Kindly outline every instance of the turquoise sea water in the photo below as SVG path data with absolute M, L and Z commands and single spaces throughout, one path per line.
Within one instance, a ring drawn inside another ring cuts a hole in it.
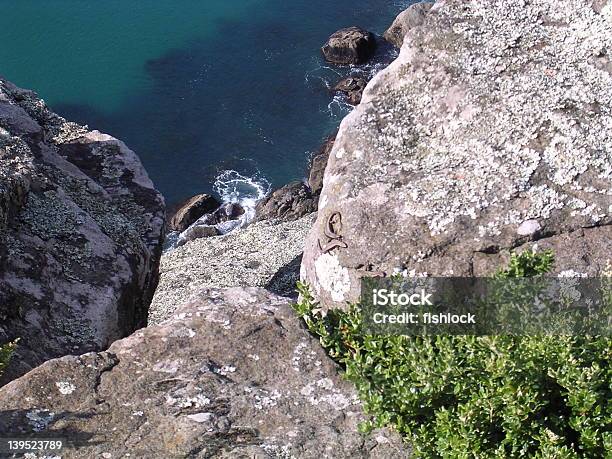
M 216 180 L 218 193 L 224 194 L 237 174 L 221 174 L 229 169 L 275 187 L 305 175 L 308 157 L 347 112 L 347 107 L 329 93 L 328 86 L 350 71 L 370 72 L 374 69 L 338 69 L 325 66 L 318 49 L 332 31 L 347 25 L 360 25 L 380 34 L 410 1 L 376 0 L 290 0 L 102 0 L 0 0 L 0 74 L 18 85 L 36 90 L 56 112 L 122 139 L 139 154 L 156 185 L 171 203 L 196 193 L 212 191 Z

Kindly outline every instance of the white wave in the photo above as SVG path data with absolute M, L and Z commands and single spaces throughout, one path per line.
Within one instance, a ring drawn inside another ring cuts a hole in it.
M 224 170 L 216 178 L 212 189 L 220 196 L 223 203 L 235 203 L 240 205 L 246 211 L 240 218 L 240 226 L 243 226 L 253 220 L 255 216 L 255 208 L 258 202 L 269 194 L 271 189 L 270 182 L 258 174 L 249 177 L 241 174 L 234 170 Z M 233 225 L 225 226 L 219 229 L 224 234 L 234 229 Z
M 225 170 L 218 174 L 213 185 L 213 190 L 221 199 L 222 204 L 239 204 L 244 210 L 244 214 L 237 219 L 223 222 L 214 225 L 218 232 L 223 235 L 231 232 L 238 228 L 242 227 L 251 222 L 255 216 L 255 209 L 258 202 L 269 194 L 271 189 L 271 184 L 264 178 L 257 174 L 250 177 L 243 175 L 236 171 L 232 170 Z M 205 225 L 200 219 L 181 233 L 174 231 L 166 235 L 163 251 L 168 252 L 185 243 L 189 238 L 186 233 L 195 226 Z
M 346 98 L 342 93 L 338 93 L 334 95 L 331 101 L 328 105 L 326 110 L 331 118 L 335 118 L 340 120 L 350 113 L 354 108 L 351 104 L 348 103 Z

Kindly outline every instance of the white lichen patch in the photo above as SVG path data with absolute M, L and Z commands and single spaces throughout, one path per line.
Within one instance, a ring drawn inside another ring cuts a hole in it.
M 336 255 L 330 253 L 326 253 L 318 257 L 315 262 L 315 270 L 318 283 L 323 289 L 329 293 L 334 302 L 343 302 L 351 287 L 348 269 L 344 268 L 340 263 Z
M 211 400 L 204 393 L 196 393 L 188 396 L 186 389 L 180 389 L 171 395 L 169 394 L 166 395 L 166 403 L 167 405 L 176 407 L 180 409 L 193 408 L 199 409 L 207 406 L 211 404 Z
M 69 395 L 73 393 L 76 389 L 76 387 L 73 383 L 66 381 L 60 381 L 55 383 L 55 384 L 59 391 L 61 395 Z
M 291 445 L 282 445 L 282 446 L 270 444 L 262 444 L 263 450 L 272 457 L 280 459 L 292 459 L 297 456 L 291 455 L 291 449 L 292 449 Z
M 317 355 L 315 351 L 309 348 L 309 342 L 306 340 L 304 340 L 295 347 L 293 352 L 291 364 L 294 371 L 299 372 L 304 367 L 310 363 L 314 362 L 315 366 L 319 366 L 315 360 Z
M 254 395 L 254 407 L 259 410 L 269 409 L 277 405 L 282 396 L 281 392 L 279 390 L 275 389 L 271 391 L 261 389 L 258 393 Z
M 314 406 L 318 406 L 322 404 L 326 404 L 335 410 L 341 410 L 358 403 L 358 399 L 356 395 L 349 397 L 336 388 L 332 380 L 328 378 L 322 378 L 324 379 L 309 383 L 300 390 L 300 394 L 305 397 L 308 402 L 309 403 Z
M 196 333 L 193 329 L 185 327 L 181 327 L 172 331 L 170 336 L 180 338 L 193 338 L 196 334 Z
M 227 376 L 231 374 L 232 373 L 236 372 L 236 367 L 229 365 L 225 365 L 219 368 L 215 368 L 212 370 L 213 372 L 223 376 Z

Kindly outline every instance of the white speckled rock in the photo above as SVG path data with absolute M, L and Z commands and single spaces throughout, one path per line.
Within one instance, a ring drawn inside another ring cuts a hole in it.
M 561 9 L 557 0 L 507 0 L 481 1 L 445 0 L 437 2 L 423 18 L 423 24 L 408 31 L 398 60 L 368 83 L 361 105 L 343 121 L 326 170 L 317 220 L 307 240 L 301 274 L 326 307 L 341 306 L 358 298 L 360 278 L 404 269 L 432 275 L 465 276 L 489 274 L 503 264 L 510 251 L 536 242 L 557 252 L 557 271 L 572 269 L 594 276 L 606 265 L 612 240 L 612 61 L 612 6 L 586 0 L 567 0 Z M 328 229 L 330 216 L 337 221 Z
M 124 337 L 147 322 L 147 311 L 156 283 L 164 221 L 164 205 L 162 197 L 154 188 L 137 156 L 126 145 L 110 136 L 68 122 L 50 111 L 34 93 L 20 89 L 0 78 L 0 343 L 20 337 L 17 353 L 3 377 L 5 381 L 21 374 L 50 358 L 106 348 L 115 340 Z
M 167 322 L 140 330 L 128 338 L 114 343 L 107 352 L 52 360 L 0 390 L 0 435 L 7 436 L 38 431 L 47 436 L 69 438 L 77 447 L 62 451 L 62 458 L 128 457 L 147 458 L 223 457 L 295 458 L 402 458 L 410 455 L 397 436 L 383 430 L 365 436 L 358 433 L 357 426 L 363 416 L 354 388 L 340 376 L 334 363 L 328 358 L 316 339 L 309 335 L 284 298 L 256 288 L 236 288 L 224 290 L 202 290 L 184 305 Z
M 269 220 L 256 223 L 223 236 L 194 240 L 163 255 L 160 266 L 160 280 L 149 311 L 149 323 L 158 323 L 173 313 L 176 307 L 188 300 L 190 296 L 204 287 L 266 287 L 275 292 L 287 295 L 294 293 L 299 276 L 299 267 L 305 239 L 315 219 L 315 213 L 297 220 L 288 222 Z

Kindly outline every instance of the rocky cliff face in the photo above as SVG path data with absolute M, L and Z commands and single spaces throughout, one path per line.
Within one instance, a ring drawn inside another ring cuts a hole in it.
M 555 251 L 558 271 L 595 275 L 607 264 L 612 238 L 612 5 L 602 2 L 538 0 L 477 1 L 447 0 L 437 2 L 413 28 L 406 31 L 400 58 L 368 84 L 361 105 L 343 121 L 327 167 L 317 220 L 306 244 L 301 274 L 326 306 L 342 306 L 358 297 L 361 277 L 389 274 L 396 270 L 447 276 L 488 276 L 512 250 L 538 245 Z
M 0 343 L 20 337 L 18 351 L 4 377 L 10 379 L 53 357 L 102 349 L 146 324 L 147 310 L 156 285 L 164 217 L 164 201 L 153 186 L 136 155 L 121 142 L 109 136 L 69 122 L 51 112 L 34 93 L 20 89 L 0 78 Z

